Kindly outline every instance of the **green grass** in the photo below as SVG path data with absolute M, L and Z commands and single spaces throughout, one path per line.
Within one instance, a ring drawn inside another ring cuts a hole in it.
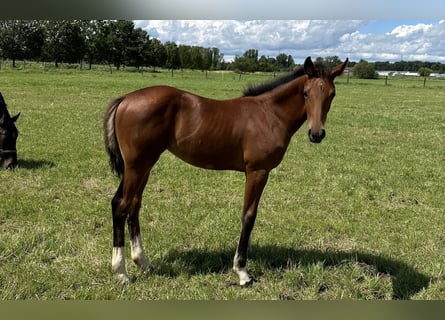
M 110 173 L 102 136 L 102 119 L 107 103 L 121 94 L 149 85 L 168 84 L 206 96 L 222 99 L 239 96 L 246 83 L 266 80 L 271 75 L 245 75 L 210 73 L 206 81 L 205 73 L 197 72 L 158 73 L 110 72 L 103 70 L 48 69 L 28 68 L 14 71 L 4 67 L 0 70 L 1 90 L 12 114 L 23 112 L 17 124 L 21 133 L 18 142 L 20 168 L 13 172 L 0 170 L 0 299 L 285 299 L 440 299 L 445 297 L 445 236 L 443 185 L 445 157 L 445 81 L 429 80 L 424 89 L 422 79 L 390 79 L 388 87 L 383 80 L 366 81 L 337 79 L 337 94 L 328 118 L 326 140 L 320 145 L 309 144 L 304 127 L 294 136 L 282 164 L 272 172 L 261 201 L 256 225 L 253 232 L 248 268 L 258 281 L 251 287 L 243 289 L 237 286 L 237 276 L 231 271 L 232 260 L 239 234 L 244 182 L 243 173 L 219 172 L 193 168 L 165 152 L 155 167 L 145 191 L 141 215 L 142 237 L 152 270 L 142 275 L 127 258 L 127 267 L 133 282 L 127 286 L 120 285 L 111 272 L 111 246 L 112 242 L 110 202 L 119 180 Z

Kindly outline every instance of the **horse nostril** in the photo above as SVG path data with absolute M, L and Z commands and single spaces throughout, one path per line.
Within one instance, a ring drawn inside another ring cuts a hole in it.
M 323 128 L 320 134 L 314 134 L 310 128 L 308 131 L 308 136 L 310 141 L 314 143 L 319 143 L 325 138 L 326 134 L 325 128 L 324 130 Z

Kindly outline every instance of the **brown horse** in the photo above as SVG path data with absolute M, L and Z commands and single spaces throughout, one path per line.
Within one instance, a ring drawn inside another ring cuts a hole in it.
M 3 162 L 3 169 L 15 169 L 18 163 L 17 158 L 16 142 L 19 133 L 15 125 L 15 123 L 19 117 L 20 113 L 12 117 L 10 115 L 7 109 L 7 106 L 3 97 L 0 92 L 0 158 Z
M 113 238 L 112 269 L 124 283 L 129 281 L 125 266 L 124 245 L 125 222 L 128 221 L 132 259 L 143 271 L 149 267 L 144 252 L 140 235 L 139 212 L 143 191 L 151 170 L 163 151 L 168 150 L 181 159 L 195 166 L 208 169 L 242 171 L 246 178 L 241 232 L 235 256 L 233 268 L 238 275 L 242 286 L 250 284 L 252 280 L 246 270 L 247 252 L 250 235 L 253 228 L 261 195 L 270 171 L 280 164 L 292 136 L 304 122 L 308 119 L 308 137 L 311 142 L 320 143 L 325 136 L 324 124 L 335 93 L 334 78 L 342 74 L 348 60 L 330 70 L 323 70 L 314 66 L 309 56 L 302 68 L 285 77 L 256 87 L 248 88 L 242 97 L 222 101 L 205 98 L 169 86 L 156 86 L 135 91 L 113 101 L 106 111 L 104 122 L 105 143 L 112 168 L 122 179 L 112 202 Z

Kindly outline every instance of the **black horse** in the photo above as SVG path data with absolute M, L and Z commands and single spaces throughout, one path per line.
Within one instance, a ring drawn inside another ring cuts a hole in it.
M 11 117 L 9 113 L 4 99 L 0 92 L 0 158 L 3 162 L 3 169 L 15 169 L 18 163 L 17 158 L 16 141 L 18 137 L 19 133 L 15 125 L 15 123 L 19 117 L 20 113 L 12 117 Z

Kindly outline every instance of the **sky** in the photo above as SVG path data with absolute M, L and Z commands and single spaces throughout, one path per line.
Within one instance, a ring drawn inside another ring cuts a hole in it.
M 301 64 L 307 56 L 316 57 L 338 56 L 342 61 L 347 57 L 353 61 L 366 60 L 370 62 L 379 61 L 424 61 L 445 63 L 445 20 L 434 19 L 430 20 L 348 20 L 344 19 L 338 20 L 329 19 L 325 20 L 312 20 L 135 20 L 135 25 L 147 31 L 151 37 L 157 38 L 163 42 L 172 41 L 178 44 L 207 47 L 218 47 L 223 55 L 226 62 L 232 61 L 236 55 L 241 56 L 247 49 L 259 49 L 259 55 L 274 57 L 281 53 L 292 55 L 296 63 Z

